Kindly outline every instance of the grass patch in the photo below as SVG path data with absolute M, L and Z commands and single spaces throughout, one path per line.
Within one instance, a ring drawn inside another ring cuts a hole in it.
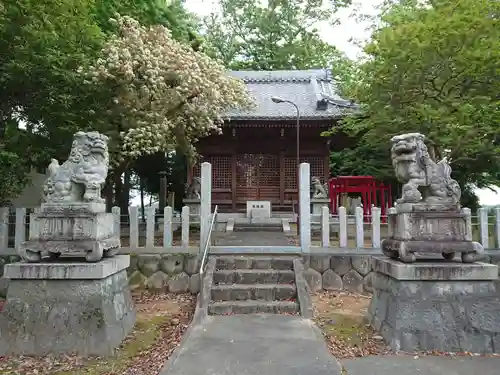
M 354 317 L 347 316 L 340 314 L 332 313 L 327 320 L 323 321 L 321 325 L 324 332 L 329 336 L 335 336 L 336 338 L 353 345 L 359 346 L 363 344 L 362 340 L 368 333 L 366 326 L 362 323 L 362 319 Z
M 130 362 L 143 351 L 155 344 L 160 337 L 162 332 L 161 327 L 169 321 L 171 317 L 165 316 L 155 316 L 144 319 L 138 318 L 134 327 L 133 333 L 125 341 L 117 352 L 115 356 L 84 361 L 80 370 L 65 371 L 55 372 L 54 375 L 101 375 L 111 373 L 123 373 L 127 369 Z

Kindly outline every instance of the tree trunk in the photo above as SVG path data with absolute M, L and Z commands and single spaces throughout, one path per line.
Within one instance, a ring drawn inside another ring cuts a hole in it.
M 144 198 L 144 183 L 142 178 L 140 178 L 140 192 L 141 208 L 141 212 L 142 222 L 145 222 L 145 217 Z

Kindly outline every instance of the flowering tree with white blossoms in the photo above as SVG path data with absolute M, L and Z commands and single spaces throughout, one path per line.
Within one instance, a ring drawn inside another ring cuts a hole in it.
M 116 153 L 114 161 L 120 164 L 124 161 L 134 159 L 141 155 L 167 152 L 179 147 L 188 153 L 193 154 L 193 142 L 213 131 L 221 131 L 222 117 L 231 108 L 252 106 L 252 101 L 243 82 L 228 75 L 226 69 L 218 62 L 173 39 L 169 30 L 162 26 L 144 27 L 132 18 L 118 15 L 111 21 L 117 25 L 117 34 L 111 37 L 105 45 L 99 59 L 92 66 L 81 69 L 89 82 L 102 83 L 110 86 L 114 95 L 111 106 L 112 115 L 118 125 L 118 129 L 110 129 L 110 133 L 119 134 L 118 139 L 113 139 Z

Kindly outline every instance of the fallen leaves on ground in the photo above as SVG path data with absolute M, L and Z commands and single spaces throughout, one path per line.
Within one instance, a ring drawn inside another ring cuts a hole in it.
M 500 357 L 500 354 L 486 354 L 467 352 L 444 352 L 435 350 L 409 353 L 405 352 L 394 353 L 384 342 L 383 337 L 376 332 L 365 322 L 364 317 L 366 313 L 371 299 L 371 295 L 362 295 L 341 291 L 321 291 L 312 296 L 315 321 L 322 331 L 330 351 L 336 358 L 341 359 L 360 357 L 371 355 L 406 355 L 411 356 L 416 360 L 421 356 L 472 357 Z
M 73 355 L 69 355 L 37 357 L 24 356 L 8 357 L 0 357 L 0 373 L 8 375 L 154 375 L 158 374 L 166 361 L 178 345 L 183 335 L 190 323 L 195 309 L 195 296 L 188 294 L 153 294 L 142 292 L 133 295 L 136 307 L 137 317 L 136 324 L 132 332 L 124 341 L 113 357 L 89 357 L 85 358 Z
M 388 354 L 392 351 L 384 344 L 382 337 L 377 334 L 372 328 L 365 323 L 363 319 L 370 301 L 370 296 L 354 294 L 342 291 L 325 291 L 313 295 L 314 320 L 322 331 L 330 351 L 338 359 L 348 358 L 363 357 L 369 355 L 375 355 Z

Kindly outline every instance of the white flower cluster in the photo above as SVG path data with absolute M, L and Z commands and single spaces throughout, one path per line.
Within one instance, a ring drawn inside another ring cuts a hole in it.
M 202 53 L 194 51 L 188 46 L 174 40 L 169 30 L 159 25 L 147 28 L 141 25 L 134 19 L 117 15 L 112 21 L 116 23 L 119 32 L 105 44 L 100 58 L 84 72 L 88 81 L 109 83 L 116 94 L 112 101 L 115 108 L 112 113 L 117 113 L 123 130 L 120 134 L 121 153 L 119 158 L 135 158 L 143 154 L 170 151 L 178 145 L 185 145 L 189 147 L 200 137 L 206 135 L 212 130 L 220 130 L 221 120 L 220 116 L 232 107 L 247 107 L 252 105 L 252 101 L 243 82 L 229 76 L 221 64 Z

